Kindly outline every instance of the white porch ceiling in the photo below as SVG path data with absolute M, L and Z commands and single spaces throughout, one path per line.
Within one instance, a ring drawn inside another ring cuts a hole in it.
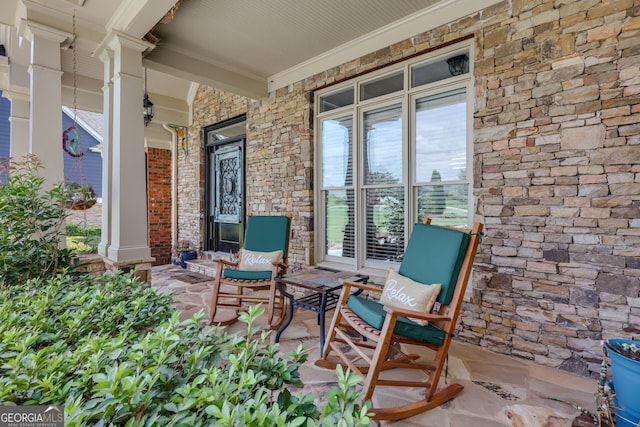
M 404 0 L 400 1 L 374 0 L 271 0 L 264 1 L 247 0 L 185 0 L 169 24 L 159 24 L 152 33 L 161 39 L 157 48 L 147 56 L 151 60 L 167 51 L 173 54 L 186 55 L 242 75 L 248 80 L 252 80 L 266 92 L 264 85 L 271 77 L 329 51 L 431 6 L 440 0 Z
M 79 97 L 85 95 L 101 96 L 103 67 L 100 60 L 91 55 L 110 31 L 117 30 L 142 39 L 149 31 L 158 38 L 156 47 L 145 55 L 143 64 L 148 67 L 148 87 L 150 96 L 156 105 L 167 102 L 171 109 L 185 108 L 193 84 L 206 84 L 254 98 L 266 96 L 269 91 L 282 87 L 321 71 L 494 4 L 500 0 L 329 0 L 182 0 L 169 24 L 157 23 L 176 4 L 176 0 L 3 0 L 3 12 L 0 17 L 0 42 L 8 46 L 8 55 L 13 61 L 28 61 L 28 55 L 16 51 L 19 45 L 15 30 L 21 19 L 27 19 L 72 33 L 72 11 L 76 10 L 76 32 L 77 38 L 76 67 Z M 67 50 L 62 52 L 63 83 L 67 97 L 72 83 L 73 51 Z M 87 109 L 102 108 L 95 100 L 84 102 Z

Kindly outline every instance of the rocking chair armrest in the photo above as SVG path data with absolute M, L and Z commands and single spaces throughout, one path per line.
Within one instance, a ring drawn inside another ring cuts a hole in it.
M 239 263 L 237 262 L 222 258 L 218 261 L 218 262 L 227 266 L 234 267 L 238 268 Z
M 383 289 L 374 285 L 360 283 L 347 280 L 343 280 L 343 284 L 344 288 L 351 289 L 349 288 L 355 287 L 364 291 L 369 291 L 379 293 L 381 293 Z
M 288 268 L 288 264 L 282 261 L 274 261 L 276 262 L 272 262 L 272 268 L 271 266 L 272 273 L 274 277 L 281 276 L 285 274 L 286 274 Z
M 288 265 L 285 263 L 281 261 L 277 262 L 274 262 L 272 263 L 274 267 L 276 267 L 278 269 L 284 269 L 288 268 Z
M 402 316 L 424 320 L 433 322 L 450 320 L 451 318 L 449 316 L 430 313 L 421 312 L 390 306 L 385 305 L 383 309 L 393 316 Z

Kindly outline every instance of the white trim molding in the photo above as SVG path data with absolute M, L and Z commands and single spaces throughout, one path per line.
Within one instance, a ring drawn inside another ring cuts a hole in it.
M 503 0 L 444 0 L 366 35 L 362 36 L 288 69 L 268 77 L 268 91 L 271 92 L 329 69 L 414 36 L 431 30 L 439 26 L 459 19 L 498 3 Z

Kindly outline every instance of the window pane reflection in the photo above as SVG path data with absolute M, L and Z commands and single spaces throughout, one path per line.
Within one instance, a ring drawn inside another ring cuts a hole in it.
M 366 194 L 366 241 L 367 259 L 371 260 L 394 261 L 400 262 L 404 251 L 404 216 L 405 212 L 404 191 L 402 187 L 387 188 L 367 189 Z
M 418 188 L 418 220 L 421 222 L 423 218 L 428 217 L 432 219 L 432 223 L 437 225 L 456 226 L 468 226 L 468 187 L 466 184 L 454 185 L 441 185 L 436 183 L 435 185 L 422 186 Z
M 325 196 L 326 216 L 325 221 L 326 227 L 325 244 L 325 254 L 333 256 L 354 257 L 355 238 L 354 215 L 354 194 L 353 190 L 333 190 L 325 192 Z
M 353 104 L 354 100 L 354 90 L 353 86 L 348 88 L 328 95 L 322 96 L 319 99 L 320 108 L 320 112 L 326 112 L 335 109 Z
M 352 178 L 353 174 L 352 167 L 352 117 L 347 117 L 338 119 L 326 120 L 322 122 L 322 183 L 323 187 L 340 187 L 352 185 Z
M 434 96 L 422 98 L 416 101 L 416 152 L 415 161 L 416 179 L 417 183 L 430 182 L 435 179 L 443 181 L 457 181 L 466 179 L 466 99 L 465 90 L 461 89 Z
M 362 101 L 370 99 L 402 90 L 404 86 L 404 72 L 400 71 L 391 75 L 386 76 L 364 83 L 360 85 L 360 100 Z
M 363 134 L 364 146 L 364 162 L 365 172 L 364 181 L 366 185 L 400 183 L 402 182 L 403 163 L 402 154 L 402 105 L 396 104 L 365 113 Z

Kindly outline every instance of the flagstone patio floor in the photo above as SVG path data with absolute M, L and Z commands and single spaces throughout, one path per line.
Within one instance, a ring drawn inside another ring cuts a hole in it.
M 387 421 L 373 423 L 380 426 L 477 427 L 581 427 L 594 425 L 590 417 L 579 414 L 578 405 L 594 413 L 596 384 L 595 380 L 572 375 L 563 371 L 538 365 L 526 360 L 493 353 L 477 346 L 454 341 L 449 354 L 448 382 L 456 382 L 464 386 L 464 390 L 452 400 L 428 412 L 403 420 L 391 422 Z M 301 344 L 308 349 L 310 357 L 301 370 L 305 394 L 324 396 L 325 391 L 336 383 L 336 373 L 313 365 L 319 354 L 319 331 L 316 315 L 312 312 L 296 309 L 291 325 L 280 336 L 280 348 L 284 351 L 292 350 Z M 177 308 L 181 310 L 185 319 L 202 309 L 208 314 L 208 306 L 211 296 L 211 287 L 206 283 L 189 283 L 175 278 L 189 272 L 177 266 L 165 265 L 152 268 L 152 284 L 164 290 L 172 291 Z M 402 394 L 396 392 L 374 394 L 374 402 L 381 400 L 386 404 L 393 400 L 402 400 Z M 228 326 L 230 332 L 240 331 L 244 325 L 238 322 Z M 444 375 L 439 383 L 445 385 Z

